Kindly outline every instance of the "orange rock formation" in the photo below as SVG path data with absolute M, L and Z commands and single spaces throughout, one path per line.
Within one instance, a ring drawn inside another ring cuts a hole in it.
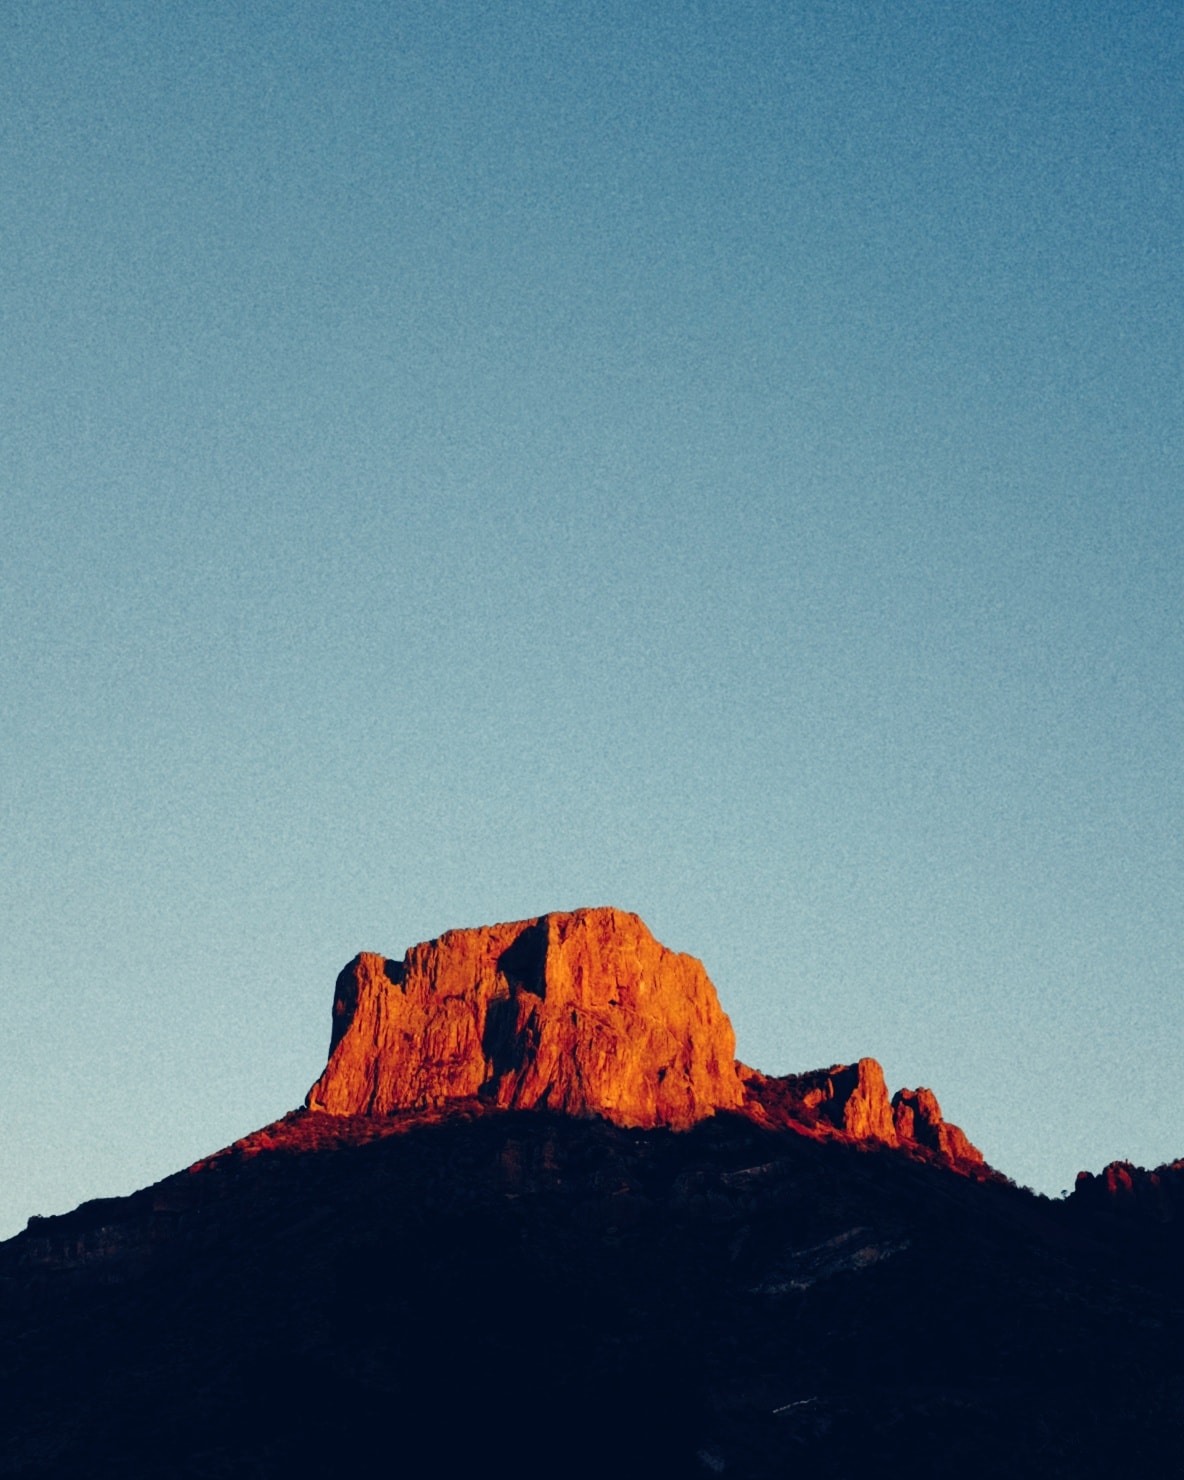
M 912 1143 L 938 1152 L 949 1160 L 979 1164 L 984 1162 L 983 1156 L 958 1126 L 945 1121 L 935 1094 L 927 1087 L 913 1090 L 902 1089 L 893 1096 L 892 1109 L 897 1137 L 902 1144 Z
M 662 947 L 636 915 L 607 908 L 552 914 L 514 923 L 452 931 L 409 950 L 402 962 L 362 953 L 337 978 L 329 1062 L 306 1099 L 307 1108 L 340 1116 L 379 1115 L 478 1098 L 491 1107 L 519 1109 L 543 1107 L 575 1115 L 599 1115 L 621 1126 L 685 1128 L 719 1110 L 739 1110 L 763 1124 L 784 1126 L 809 1135 L 875 1142 L 939 1156 L 952 1164 L 977 1165 L 984 1160 L 958 1127 L 945 1122 L 933 1091 L 903 1089 L 890 1099 L 880 1064 L 872 1057 L 804 1074 L 769 1077 L 734 1063 L 734 1033 L 700 961 Z
M 837 1122 L 850 1138 L 861 1140 L 872 1139 L 895 1145 L 897 1139 L 895 1123 L 882 1068 L 876 1059 L 864 1057 L 853 1066 L 835 1066 L 826 1072 L 826 1086 L 809 1092 L 806 1097 L 807 1106 L 829 1102 L 833 1106 Z
M 930 1089 L 901 1089 L 890 1099 L 881 1065 L 873 1058 L 862 1058 L 854 1065 L 839 1065 L 802 1074 L 771 1077 L 743 1067 L 748 1112 L 763 1123 L 788 1126 L 807 1134 L 857 1141 L 874 1141 L 912 1151 L 933 1152 L 954 1165 L 983 1166 L 985 1158 L 957 1126 L 944 1120 L 937 1098 Z
M 411 949 L 401 963 L 363 953 L 343 971 L 337 982 L 329 1063 L 307 1097 L 308 1108 L 341 1115 L 378 1114 L 476 1096 L 505 1109 L 542 1106 L 576 1115 L 597 1114 L 621 1126 L 684 1128 L 720 1109 L 739 1109 L 745 1098 L 734 1060 L 734 1033 L 701 962 L 661 946 L 637 916 L 606 908 L 553 914 L 511 924 L 450 932 Z

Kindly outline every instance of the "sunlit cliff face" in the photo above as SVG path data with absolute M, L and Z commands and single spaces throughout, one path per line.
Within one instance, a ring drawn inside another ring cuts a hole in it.
M 735 1063 L 732 1027 L 700 962 L 658 944 L 638 916 L 606 907 L 545 915 L 531 920 L 450 932 L 411 949 L 401 962 L 363 953 L 347 966 L 336 983 L 329 1063 L 307 1098 L 307 1108 L 339 1116 L 378 1115 L 478 1099 L 490 1108 L 548 1109 L 578 1116 L 598 1115 L 620 1126 L 685 1128 L 719 1111 L 741 1111 L 756 1120 L 823 1137 L 900 1147 L 970 1168 L 983 1164 L 981 1155 L 958 1129 L 944 1121 L 935 1096 L 928 1089 L 888 1092 L 880 1064 L 871 1058 L 804 1074 L 770 1078 Z
M 329 1064 L 308 1095 L 308 1107 L 337 1114 L 379 1114 L 475 1096 L 503 1108 L 547 1108 L 577 1115 L 597 1114 L 621 1126 L 684 1128 L 720 1110 L 740 1108 L 744 1095 L 734 1058 L 735 1033 L 700 962 L 662 947 L 637 916 L 608 908 L 549 915 L 516 923 L 451 932 L 411 949 L 402 963 L 362 954 L 338 978 Z

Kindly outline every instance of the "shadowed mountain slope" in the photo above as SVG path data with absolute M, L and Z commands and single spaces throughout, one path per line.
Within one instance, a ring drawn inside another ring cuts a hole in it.
M 145 1191 L 40 1220 L 0 1247 L 0 1380 L 8 1415 L 0 1428 L 0 1476 L 268 1477 L 314 1475 L 775 1477 L 1041 1475 L 1170 1473 L 1184 1445 L 1184 1281 L 1177 1179 L 1162 1175 L 1129 1198 L 1119 1173 L 1056 1204 L 1008 1184 L 952 1136 L 928 1090 L 888 1094 L 873 1059 L 779 1080 L 736 1068 L 740 1104 L 706 1111 L 684 1129 L 615 1123 L 601 1112 L 501 1106 L 498 1073 L 419 1108 L 363 1115 L 304 1108 Z M 502 1039 L 490 1060 L 515 1079 L 528 1055 Z M 659 1062 L 642 1055 L 643 1077 L 688 1062 L 677 1048 Z M 659 1105 L 642 1082 L 613 1102 Z M 392 1000 L 375 998 L 373 1021 L 389 1024 Z M 512 1019 L 547 1029 L 531 1002 Z M 333 1031 L 336 1061 L 356 1008 Z M 541 1002 L 568 1002 L 549 976 Z

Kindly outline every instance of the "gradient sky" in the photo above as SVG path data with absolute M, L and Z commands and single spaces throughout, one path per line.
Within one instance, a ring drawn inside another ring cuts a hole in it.
M 3 206 L 0 210 L 0 1230 L 162 1177 L 297 1105 L 324 1063 L 335 973 L 360 948 L 395 954 L 446 929 L 601 903 L 638 911 L 660 939 L 705 961 L 750 1063 L 776 1073 L 876 1055 L 893 1086 L 928 1084 L 999 1169 L 1051 1194 L 1120 1155 L 1150 1165 L 1184 1154 L 1184 437 L 1184 91 L 1184 14 L 1177 3 L 523 3 L 9 2 L 0 13 Z

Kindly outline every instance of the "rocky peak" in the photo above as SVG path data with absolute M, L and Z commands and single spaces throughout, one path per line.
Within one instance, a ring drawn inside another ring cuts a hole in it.
M 1069 1202 L 1075 1208 L 1089 1212 L 1104 1211 L 1121 1217 L 1163 1222 L 1173 1222 L 1184 1218 L 1184 1158 L 1149 1170 L 1125 1160 L 1110 1162 L 1098 1176 L 1086 1171 L 1079 1172 Z
M 599 1115 L 621 1126 L 684 1128 L 720 1110 L 740 1110 L 751 1118 L 815 1136 L 885 1144 L 956 1164 L 977 1165 L 984 1161 L 959 1128 L 944 1121 L 935 1095 L 925 1087 L 889 1095 L 881 1065 L 873 1058 L 774 1079 L 734 1063 L 734 1033 L 701 962 L 661 946 L 637 916 L 604 907 L 551 914 L 512 923 L 453 931 L 411 948 L 400 961 L 362 953 L 337 978 L 328 1064 L 306 1099 L 307 1108 L 340 1116 L 381 1115 L 475 1098 L 494 1108 L 547 1108 L 573 1115 Z
M 944 1120 L 938 1101 L 933 1091 L 927 1088 L 900 1089 L 892 1098 L 892 1110 L 897 1140 L 902 1144 L 911 1144 L 936 1152 L 950 1161 L 983 1164 L 983 1154 L 971 1143 L 961 1128 Z
M 985 1164 L 982 1154 L 957 1126 L 945 1121 L 935 1095 L 928 1088 L 902 1089 L 890 1098 L 881 1065 L 875 1059 L 865 1057 L 852 1064 L 773 1078 L 745 1068 L 744 1080 L 750 1111 L 765 1123 L 786 1125 L 810 1134 L 856 1141 L 872 1141 L 928 1155 L 935 1153 L 947 1162 L 973 1167 Z
M 361 954 L 337 978 L 329 1063 L 307 1097 L 307 1107 L 340 1115 L 381 1114 L 475 1096 L 503 1108 L 548 1108 L 576 1115 L 597 1114 L 621 1126 L 684 1128 L 720 1109 L 740 1108 L 744 1095 L 734 1062 L 734 1033 L 701 963 L 660 945 L 637 916 L 612 909 L 586 909 L 490 927 L 454 930 L 409 950 L 402 962 Z
M 892 1145 L 897 1141 L 892 1109 L 881 1065 L 873 1058 L 863 1057 L 853 1065 L 838 1065 L 797 1077 L 801 1086 L 803 1103 L 807 1109 L 817 1111 L 822 1118 L 854 1140 L 876 1140 Z

